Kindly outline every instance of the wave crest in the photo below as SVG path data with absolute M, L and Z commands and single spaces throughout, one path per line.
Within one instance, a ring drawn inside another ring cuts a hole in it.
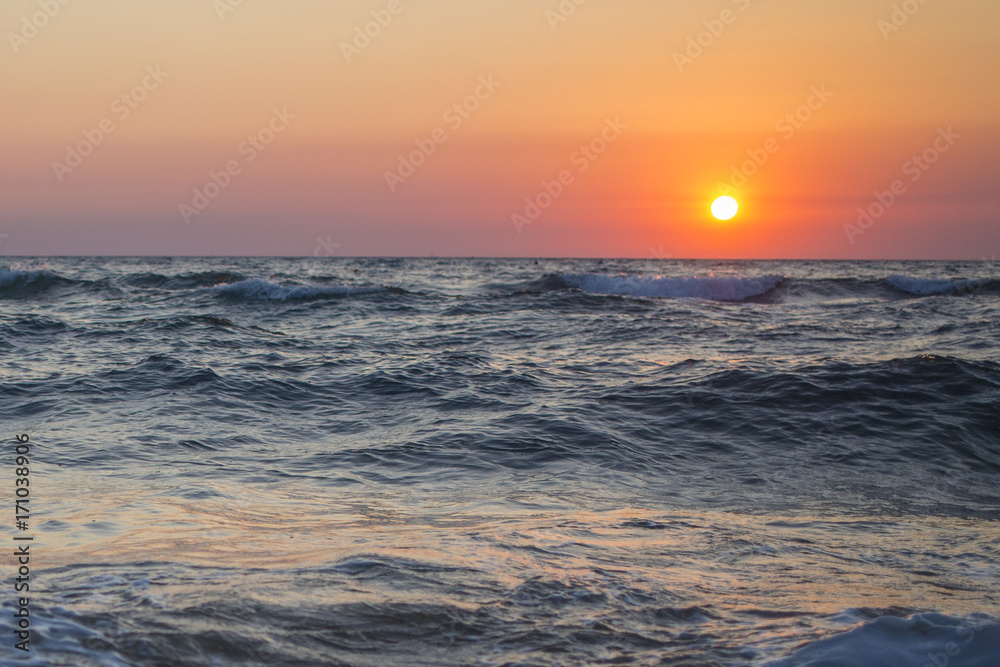
M 767 275 L 759 277 L 651 277 L 620 275 L 616 276 L 599 274 L 566 274 L 560 277 L 567 285 L 592 293 L 610 295 L 644 297 L 687 298 L 736 302 L 764 295 L 779 286 L 785 279 L 782 275 Z
M 123 279 L 124 283 L 132 287 L 177 290 L 195 289 L 201 287 L 210 287 L 222 284 L 230 284 L 240 281 L 248 280 L 246 276 L 232 271 L 203 271 L 201 272 L 191 272 L 178 275 L 166 275 L 148 272 L 128 275 Z
M 63 277 L 44 266 L 37 268 L 30 268 L 19 265 L 12 265 L 7 269 L 0 269 L 0 296 L 20 296 L 43 292 L 52 287 L 63 284 L 74 284 L 78 282 Z
M 980 289 L 991 285 L 992 281 L 985 279 L 928 279 L 918 278 L 902 275 L 892 275 L 886 278 L 886 283 L 894 289 L 916 296 L 927 296 L 962 293 Z
M 937 665 L 953 667 L 977 667 L 1000 664 L 1000 624 L 987 617 L 955 618 L 936 613 L 924 613 L 907 619 L 885 616 L 847 632 L 810 643 L 786 659 L 766 663 L 766 667 L 817 667 L 833 665 L 867 665 L 871 667 L 895 667 L 901 665 Z
M 341 285 L 323 287 L 306 285 L 296 285 L 286 286 L 266 280 L 257 278 L 245 280 L 234 283 L 222 285 L 213 288 L 217 294 L 230 298 L 248 300 L 275 300 L 279 301 L 300 300 L 315 300 L 385 292 L 386 288 L 375 286 L 360 286 L 356 287 Z

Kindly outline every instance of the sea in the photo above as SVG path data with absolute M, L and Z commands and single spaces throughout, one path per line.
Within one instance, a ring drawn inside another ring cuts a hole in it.
M 0 494 L 3 498 L 0 664 L 21 666 L 632 665 L 814 667 L 995 667 L 1000 664 L 1000 265 L 992 261 L 730 261 L 535 259 L 7 257 L 0 272 Z M 19 550 L 28 545 L 28 591 L 15 592 Z

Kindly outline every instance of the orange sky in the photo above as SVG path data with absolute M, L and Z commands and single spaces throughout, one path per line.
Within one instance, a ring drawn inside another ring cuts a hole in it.
M 992 0 L 839 0 L 623 0 L 494 0 L 170 0 L 8 0 L 0 6 L 0 114 L 0 254 L 150 254 L 568 256 L 811 258 L 989 258 L 999 252 L 1000 168 L 1000 4 Z M 736 183 L 742 213 L 728 224 L 711 221 L 708 207 L 724 182 Z M 859 207 L 876 214 L 858 224 Z M 357 39 L 366 26 L 376 36 Z

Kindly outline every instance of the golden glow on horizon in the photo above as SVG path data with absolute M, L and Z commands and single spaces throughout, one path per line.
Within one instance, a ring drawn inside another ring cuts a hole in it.
M 720 8 L 697 2 L 563 3 L 578 9 L 564 16 L 556 5 L 528 0 L 408 3 L 386 23 L 389 0 L 135 3 L 128 0 L 68 3 L 43 21 L 38 0 L 0 3 L 0 22 L 8 39 L 0 101 L 0 253 L 7 255 L 312 255 L 336 242 L 340 255 L 647 257 L 651 250 L 676 257 L 978 258 L 998 253 L 995 216 L 1000 200 L 993 176 L 1000 168 L 1000 86 L 983 86 L 983 63 L 1000 62 L 997 0 L 927 3 L 901 27 L 891 23 L 891 11 L 865 0 L 830 3 L 722 1 L 738 19 L 715 36 Z M 234 159 L 241 170 L 189 225 L 179 210 Z M 859 214 L 898 179 L 908 188 L 872 231 L 856 236 Z M 240 143 L 264 130 L 276 108 L 296 117 L 251 164 Z M 902 165 L 929 149 L 949 127 L 962 138 L 915 182 Z M 385 177 L 420 146 L 422 164 L 391 191 Z M 528 227 L 513 221 L 539 193 L 554 200 Z M 715 198 L 739 192 L 739 210 L 725 222 L 711 213 Z M 607 121 L 622 123 L 622 137 L 603 148 L 601 134 Z M 481 76 L 498 88 L 484 100 Z M 162 84 L 148 75 L 161 67 Z
M 737 213 L 739 209 L 738 202 L 733 198 L 729 196 L 723 196 L 716 199 L 713 203 L 711 208 L 713 216 L 720 221 L 726 221 L 732 219 Z

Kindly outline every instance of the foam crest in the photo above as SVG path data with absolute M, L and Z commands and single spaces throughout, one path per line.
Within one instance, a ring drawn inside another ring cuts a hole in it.
M 886 616 L 846 632 L 808 644 L 787 658 L 768 663 L 763 667 L 815 667 L 839 665 L 864 665 L 868 667 L 898 667 L 904 665 L 918 667 L 983 667 L 1000 664 L 1000 623 L 979 619 L 963 619 L 927 612 L 904 619 Z
M 57 278 L 57 275 L 46 268 L 32 269 L 24 268 L 17 265 L 13 265 L 7 269 L 0 269 L 0 287 L 7 287 L 15 284 L 24 285 L 41 280 Z
M 28 296 L 44 292 L 53 287 L 61 285 L 88 284 L 87 281 L 78 281 L 67 279 L 52 271 L 45 265 L 38 267 L 31 267 L 15 264 L 6 269 L 0 269 L 0 292 L 5 296 Z

